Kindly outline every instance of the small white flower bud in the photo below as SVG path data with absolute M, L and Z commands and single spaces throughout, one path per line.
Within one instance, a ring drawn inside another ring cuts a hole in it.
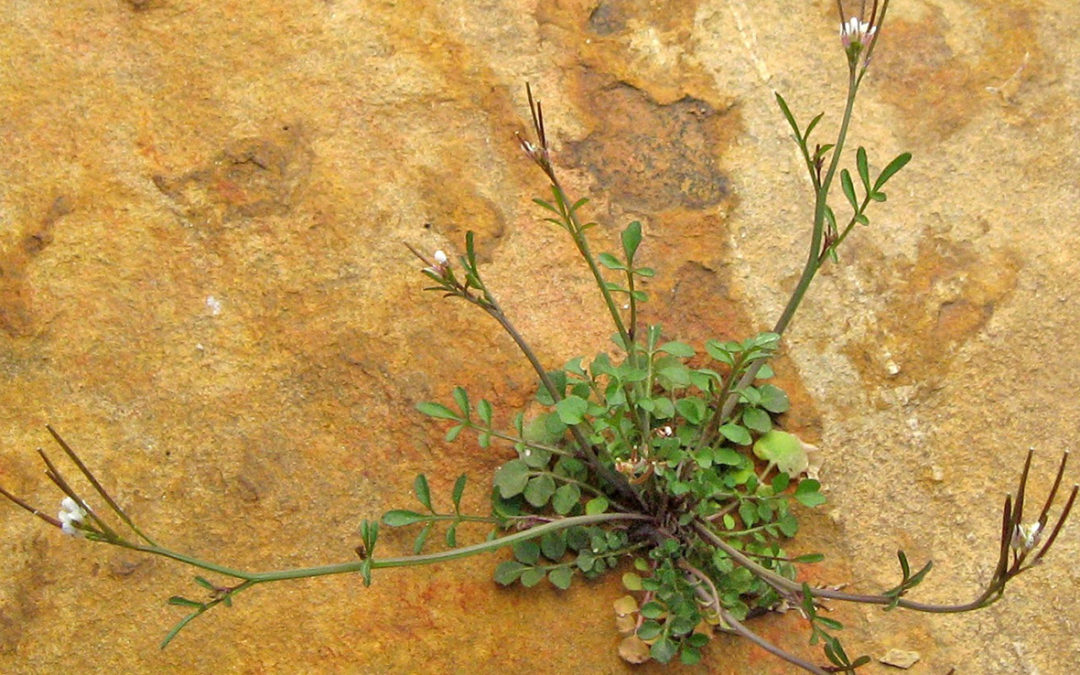
M 1029 551 L 1037 545 L 1039 541 L 1042 527 L 1039 522 L 1035 522 L 1028 525 L 1017 525 L 1012 535 L 1011 547 L 1015 550 Z
M 70 536 L 82 536 L 81 531 L 75 526 L 81 523 L 87 514 L 85 508 L 70 497 L 65 497 L 61 503 L 61 509 L 58 515 L 63 533 Z
M 441 250 L 437 250 L 434 254 L 434 259 L 439 266 L 448 264 L 448 258 L 445 252 Z

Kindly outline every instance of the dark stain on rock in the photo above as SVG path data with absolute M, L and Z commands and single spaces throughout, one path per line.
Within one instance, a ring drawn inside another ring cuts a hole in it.
M 54 225 L 62 218 L 72 212 L 73 208 L 68 197 L 61 196 L 54 199 L 43 218 L 35 225 L 26 228 L 17 243 L 8 250 L 0 252 L 0 331 L 12 337 L 25 337 L 33 333 L 33 315 L 31 303 L 31 292 L 26 283 L 26 270 L 32 259 L 52 243 Z
M 866 259 L 861 265 L 875 268 L 862 274 L 876 277 L 881 287 L 867 292 L 888 292 L 889 304 L 876 323 L 877 329 L 863 342 L 852 344 L 846 351 L 865 381 L 880 381 L 889 376 L 883 361 L 888 357 L 900 367 L 895 382 L 933 382 L 939 379 L 960 346 L 980 331 L 992 316 L 997 306 L 1008 297 L 1017 284 L 1019 263 L 1015 254 L 1006 249 L 981 250 L 969 241 L 954 241 L 927 233 L 920 244 L 914 263 Z M 884 289 L 899 287 L 899 291 L 889 292 Z
M 593 34 L 605 37 L 623 33 L 635 22 L 656 28 L 659 32 L 682 31 L 688 26 L 692 26 L 698 3 L 690 0 L 682 0 L 676 3 L 659 3 L 654 0 L 601 0 L 589 14 L 586 29 Z
M 51 582 L 47 575 L 50 565 L 47 541 L 52 532 L 47 532 L 35 537 L 28 541 L 13 542 L 11 546 L 30 549 L 25 551 L 19 551 L 26 562 L 13 569 L 5 569 L 5 578 L 11 589 L 6 601 L 0 605 L 0 654 L 11 654 L 16 652 L 26 637 L 26 628 L 33 625 L 36 618 L 41 614 L 42 598 Z
M 429 217 L 431 229 L 445 237 L 463 255 L 466 231 L 475 232 L 475 246 L 478 258 L 482 262 L 490 261 L 492 253 L 497 246 L 506 229 L 503 214 L 494 202 L 479 192 L 476 183 L 458 173 L 424 168 L 421 180 L 421 191 L 425 198 L 424 204 L 431 210 Z
M 305 184 L 313 162 L 313 152 L 299 124 L 284 124 L 267 135 L 240 139 L 231 142 L 209 163 L 177 177 L 154 175 L 153 182 L 176 206 L 180 215 L 197 226 L 215 230 L 236 221 L 259 217 L 284 215 L 290 212 L 295 200 Z
M 563 162 L 587 169 L 616 203 L 629 210 L 657 212 L 676 207 L 688 209 L 705 209 L 721 203 L 730 193 L 729 180 L 720 168 L 716 154 L 729 143 L 730 127 L 737 123 L 729 117 L 729 110 L 717 110 L 704 101 L 686 97 L 667 105 L 659 105 L 645 92 L 622 82 L 600 84 L 596 78 L 586 78 L 583 94 L 589 109 L 604 111 L 593 131 L 581 141 L 568 143 Z
M 599 36 L 610 36 L 626 29 L 626 18 L 621 6 L 624 3 L 608 2 L 602 2 L 590 13 L 587 25 L 589 31 Z
M 881 97 L 902 112 L 906 121 L 898 127 L 929 143 L 947 138 L 968 124 L 985 104 L 999 105 L 991 93 L 1022 66 L 1024 79 L 1043 77 L 1048 61 L 1042 49 L 1030 3 L 1016 0 L 1004 0 L 980 11 L 987 36 L 978 53 L 957 56 L 947 42 L 948 22 L 941 8 L 929 7 L 918 24 L 889 16 L 882 38 L 887 42 L 874 55 L 874 68 L 882 74 Z M 1012 5 L 1011 9 L 1003 9 L 1001 5 Z M 933 110 L 932 116 L 924 113 L 929 109 Z

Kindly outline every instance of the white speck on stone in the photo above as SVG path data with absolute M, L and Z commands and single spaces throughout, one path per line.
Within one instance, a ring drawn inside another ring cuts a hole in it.
M 896 376 L 900 371 L 900 367 L 892 359 L 886 360 L 886 371 L 890 377 Z
M 206 305 L 209 309 L 212 316 L 216 316 L 220 314 L 222 307 L 221 302 L 212 295 L 211 295 L 206 298 Z
M 931 479 L 935 482 L 940 482 L 944 480 L 944 472 L 942 467 L 937 465 L 931 465 Z

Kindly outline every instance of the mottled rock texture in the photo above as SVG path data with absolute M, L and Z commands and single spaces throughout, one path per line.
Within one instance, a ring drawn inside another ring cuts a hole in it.
M 611 249 L 618 229 L 635 217 L 646 225 L 642 256 L 658 270 L 648 314 L 685 341 L 740 335 L 772 325 L 799 272 L 808 236 L 808 184 L 771 90 L 782 91 L 802 121 L 825 109 L 822 138 L 836 130 L 845 76 L 833 1 L 464 0 L 404 2 L 388 0 L 77 0 L 48 3 L 6 2 L 0 35 L 0 483 L 51 509 L 59 502 L 33 451 L 51 443 L 43 425 L 54 424 L 147 529 L 172 545 L 240 567 L 266 569 L 349 560 L 360 520 L 407 503 L 413 474 L 426 470 L 439 497 L 462 470 L 475 480 L 466 504 L 482 509 L 480 485 L 506 454 L 441 441 L 442 428 L 412 411 L 416 401 L 445 398 L 456 383 L 496 402 L 503 420 L 529 400 L 536 383 L 510 340 L 469 307 L 419 292 L 423 281 L 403 244 L 458 251 L 465 231 L 476 230 L 489 283 L 547 363 L 603 350 L 610 328 L 570 244 L 528 200 L 546 188 L 513 139 L 527 115 L 523 84 L 528 79 L 545 102 L 559 166 L 573 192 L 590 195 L 596 249 Z M 1000 504 L 1030 446 L 1037 448 L 1033 490 L 1045 489 L 1058 454 L 1077 440 L 1080 276 L 1080 102 L 1080 6 L 1073 0 L 895 0 L 851 132 L 877 165 L 906 149 L 916 158 L 811 292 L 786 339 L 787 356 L 777 365 L 797 407 L 788 423 L 822 446 L 829 505 L 807 516 L 798 549 L 831 552 L 812 579 L 874 590 L 894 584 L 896 547 L 937 564 L 920 597 L 943 601 L 968 600 L 991 571 Z M 355 576 L 262 587 L 198 621 L 163 653 L 156 644 L 181 613 L 164 599 L 196 588 L 180 566 L 70 539 L 0 504 L 0 672 L 93 672 L 622 672 L 610 603 L 621 593 L 616 579 L 568 591 L 497 589 L 489 579 L 494 559 L 380 573 L 366 590 Z M 1001 603 L 977 615 L 931 616 L 841 607 L 852 652 L 918 651 L 917 673 L 1067 673 L 1079 660 L 1080 525 L 1072 523 L 1045 567 L 1018 581 Z M 719 673 L 791 672 L 748 644 L 722 638 L 710 647 L 703 671 Z M 801 621 L 791 614 L 757 621 L 756 630 L 808 655 Z

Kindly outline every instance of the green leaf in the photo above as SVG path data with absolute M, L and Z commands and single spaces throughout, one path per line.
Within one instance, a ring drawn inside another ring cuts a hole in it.
M 650 640 L 654 639 L 660 635 L 662 628 L 658 622 L 651 620 L 647 620 L 637 629 L 637 636 L 643 640 Z
M 586 504 L 585 509 L 586 515 L 598 515 L 607 511 L 609 504 L 608 500 L 601 495 L 590 500 Z
M 529 478 L 529 467 L 523 460 L 518 459 L 507 462 L 496 471 L 493 481 L 494 485 L 505 500 L 521 493 L 525 488 Z
M 826 499 L 820 492 L 820 484 L 817 480 L 811 479 L 807 479 L 800 482 L 795 491 L 795 499 L 807 507 L 814 507 L 825 503 Z
M 541 568 L 528 568 L 521 574 L 520 581 L 524 587 L 533 587 L 545 578 L 546 574 L 545 570 Z
M 772 429 L 772 423 L 771 418 L 768 413 L 759 408 L 748 408 L 743 411 L 742 418 L 742 423 L 751 430 L 760 433 L 766 433 Z
M 868 160 L 866 151 L 864 147 L 860 146 L 857 150 L 857 169 L 865 190 L 868 194 L 871 190 L 868 167 Z
M 579 503 L 581 496 L 581 492 L 577 485 L 573 484 L 564 484 L 555 490 L 552 500 L 552 506 L 556 513 L 560 515 L 566 515 L 572 511 L 575 506 Z
M 887 196 L 885 192 L 879 191 L 875 191 L 869 195 L 870 199 L 876 202 L 884 202 L 887 200 Z
M 823 561 L 825 556 L 819 553 L 814 553 L 812 554 L 807 554 L 796 557 L 792 559 L 792 562 L 809 564 L 812 563 L 817 563 Z
M 549 532 L 542 537 L 540 544 L 541 552 L 545 557 L 554 562 L 558 562 L 564 556 L 567 546 L 564 532 Z
M 185 617 L 173 627 L 161 642 L 159 648 L 164 650 L 168 645 L 185 626 L 191 621 L 200 615 L 202 613 L 197 611 Z
M 713 456 L 712 460 L 714 464 L 718 464 L 730 466 L 739 466 L 743 463 L 744 459 L 742 455 L 736 451 L 730 448 L 718 448 L 713 451 Z
M 414 555 L 419 555 L 431 532 L 433 527 L 433 522 L 428 522 L 421 530 L 414 542 L 413 551 Z
M 687 666 L 693 666 L 698 664 L 701 659 L 701 653 L 699 649 L 691 646 L 683 646 L 680 655 L 680 662 Z
M 706 405 L 705 401 L 697 397 L 687 397 L 677 401 L 675 405 L 677 411 L 690 423 L 696 425 L 701 423 L 704 418 L 706 410 Z
M 550 460 L 551 454 L 549 451 L 540 448 L 526 447 L 521 452 L 521 458 L 530 468 L 539 469 L 546 468 Z
M 641 242 L 642 238 L 642 224 L 638 221 L 632 221 L 621 234 L 621 239 L 625 255 L 628 263 L 632 261 Z
M 410 510 L 391 510 L 384 514 L 382 520 L 385 525 L 393 527 L 407 526 L 415 523 L 427 521 L 430 517 Z
M 655 276 L 655 270 L 650 267 L 642 267 L 633 269 L 633 273 L 638 276 L 646 278 L 651 278 Z
M 671 400 L 665 397 L 659 396 L 650 399 L 653 405 L 653 415 L 658 419 L 668 419 L 675 415 L 675 408 Z
M 430 499 L 430 490 L 425 474 L 419 474 L 414 481 L 414 492 L 418 501 L 430 511 L 434 512 Z
M 746 527 L 751 527 L 754 525 L 758 518 L 757 510 L 753 503 L 745 501 L 740 504 L 738 511 L 740 517 Z
M 548 377 L 559 396 L 562 396 L 566 389 L 567 377 L 565 371 L 560 369 L 547 372 Z M 555 401 L 551 393 L 547 389 L 545 385 L 541 381 L 541 385 L 537 391 L 536 396 L 536 400 L 540 403 L 547 406 L 554 405 Z
M 561 216 L 561 214 L 553 205 L 546 201 L 542 199 L 538 198 L 533 198 L 533 202 L 550 211 L 557 215 Z
M 609 269 L 616 270 L 627 270 L 626 266 L 611 254 L 606 252 L 604 253 L 600 253 L 597 257 L 597 262 Z
M 770 485 L 774 494 L 778 494 L 786 490 L 790 482 L 790 478 L 788 474 L 784 472 L 779 472 L 772 480 Z
M 208 580 L 201 576 L 195 576 L 194 581 L 199 585 L 211 591 L 216 592 L 218 589 Z
M 445 537 L 446 545 L 451 548 L 457 548 L 456 529 L 458 524 L 456 522 L 449 526 L 446 532 Z
M 866 215 L 859 213 L 854 216 L 855 222 L 864 226 L 868 226 L 870 221 Z
M 452 500 L 454 507 L 456 513 L 460 507 L 460 503 L 464 490 L 466 486 L 467 478 L 466 474 L 462 474 L 457 479 L 454 485 L 452 495 Z
M 730 366 L 734 366 L 735 362 L 734 356 L 732 352 L 729 348 L 729 344 L 722 343 L 716 340 L 710 340 L 705 343 L 706 352 L 715 360 Z
M 560 589 L 565 590 L 569 588 L 571 584 L 573 574 L 573 570 L 568 566 L 563 566 L 552 569 L 548 572 L 547 577 L 550 583 Z
M 666 664 L 672 660 L 678 651 L 678 647 L 674 641 L 667 637 L 662 637 L 653 644 L 650 649 L 650 656 L 655 660 L 660 663 Z
M 462 418 L 445 406 L 434 402 L 421 402 L 416 405 L 416 409 L 427 416 L 439 419 L 448 419 L 461 421 Z
M 533 506 L 537 508 L 544 507 L 556 491 L 554 479 L 549 475 L 545 474 L 531 478 L 524 489 L 523 493 L 526 500 Z
M 720 433 L 726 438 L 737 445 L 748 445 L 752 442 L 752 438 L 745 427 L 732 423 L 726 423 L 719 428 Z
M 662 351 L 677 357 L 686 358 L 693 357 L 696 352 L 691 346 L 685 343 L 676 341 L 670 341 L 659 347 L 659 351 Z
M 623 574 L 622 579 L 622 583 L 627 590 L 634 591 L 642 591 L 642 579 L 637 573 L 628 572 Z
M 471 408 L 468 399 L 467 393 L 464 388 L 459 386 L 454 389 L 452 393 L 454 399 L 464 416 L 464 420 L 470 417 Z
M 841 183 L 844 194 L 855 211 L 859 212 L 859 205 L 854 188 L 851 176 L 847 169 L 841 169 Z
M 655 601 L 651 601 L 643 605 L 640 610 L 641 615 L 647 619 L 656 619 L 660 617 L 664 614 L 664 607 Z
M 172 605 L 198 608 L 203 609 L 204 603 L 191 600 L 181 596 L 173 595 L 168 600 L 168 604 Z
M 800 146 L 806 147 L 796 121 L 783 97 L 777 92 L 775 95 L 779 106 L 785 118 L 791 127 Z
M 492 424 L 492 406 L 490 402 L 483 398 L 477 405 L 477 412 L 482 421 L 489 426 Z
M 539 560 L 541 553 L 540 546 L 534 541 L 528 540 L 515 543 L 512 548 L 515 558 L 520 562 L 527 565 L 535 565 Z
M 896 173 L 906 165 L 910 161 L 912 157 L 911 153 L 906 152 L 899 155 L 886 166 L 876 180 L 873 187 L 873 192 L 878 192 L 883 185 Z
M 453 427 L 446 432 L 445 437 L 445 441 L 449 443 L 454 441 L 461 433 L 464 430 L 465 426 L 464 424 L 458 424 Z
M 524 570 L 528 569 L 526 565 L 516 561 L 504 561 L 497 566 L 494 575 L 494 580 L 501 585 L 506 586 L 510 585 L 517 581 Z
M 805 472 L 808 466 L 808 458 L 802 443 L 798 437 L 792 434 L 775 429 L 764 434 L 754 443 L 753 452 L 757 457 L 774 463 L 778 470 L 792 476 L 797 476 Z
M 808 125 L 803 135 L 803 139 L 804 143 L 807 142 L 813 130 L 823 117 L 824 113 L 823 112 L 815 116 Z
M 568 425 L 574 425 L 582 422 L 588 406 L 587 400 L 575 395 L 571 395 L 556 403 L 556 411 L 561 421 Z
M 760 395 L 760 405 L 771 413 L 778 414 L 786 412 L 790 407 L 790 402 L 785 392 L 776 386 L 769 384 L 765 384 L 757 388 Z

